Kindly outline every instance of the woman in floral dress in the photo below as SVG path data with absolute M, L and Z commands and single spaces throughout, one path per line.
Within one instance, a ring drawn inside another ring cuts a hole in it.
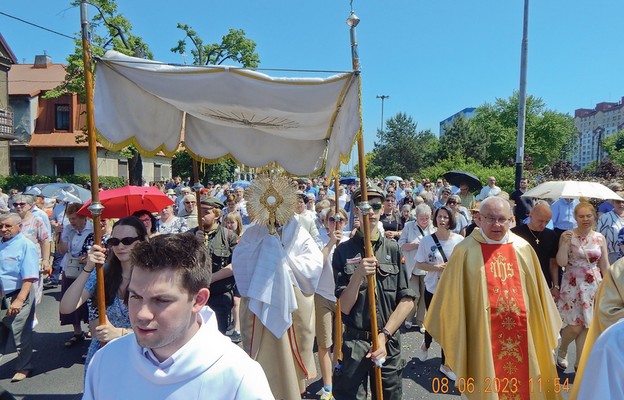
M 561 369 L 565 370 L 569 364 L 566 358 L 568 346 L 575 340 L 577 359 L 574 365 L 576 370 L 593 314 L 595 296 L 600 282 L 608 267 L 608 253 L 605 237 L 594 229 L 596 219 L 594 206 L 587 202 L 582 202 L 575 207 L 574 214 L 577 224 L 577 228 L 566 231 L 562 234 L 557 255 L 557 261 L 560 266 L 566 266 L 560 288 L 555 274 L 553 293 L 563 321 L 563 328 L 561 334 L 561 342 L 557 358 L 557 366 Z

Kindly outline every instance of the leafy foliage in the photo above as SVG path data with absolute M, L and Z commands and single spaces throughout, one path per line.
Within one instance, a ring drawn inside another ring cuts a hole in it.
M 151 59 L 153 56 L 147 45 L 143 42 L 142 38 L 133 34 L 131 23 L 122 15 L 117 13 L 117 3 L 113 0 L 90 0 L 89 4 L 95 7 L 98 11 L 91 19 L 92 36 L 91 45 L 92 58 L 103 56 L 106 51 L 112 49 L 130 55 Z M 82 50 L 82 41 L 77 39 L 74 53 L 68 56 L 65 81 L 45 94 L 44 98 L 55 98 L 67 94 L 77 93 L 81 103 L 85 103 L 84 69 Z M 80 6 L 80 1 L 73 1 L 69 4 L 75 7 Z
M 191 51 L 194 65 L 219 65 L 228 60 L 235 61 L 247 68 L 256 68 L 261 60 L 255 50 L 256 44 L 253 40 L 246 38 L 243 30 L 230 29 L 228 34 L 222 37 L 221 43 L 205 44 L 199 36 L 189 25 L 178 23 L 177 27 L 186 33 L 184 39 L 178 41 L 178 45 L 170 50 L 186 56 L 186 39 L 190 40 L 194 47 Z M 234 177 L 234 172 L 237 164 L 229 158 L 212 164 L 202 165 L 199 172 L 199 180 L 205 185 L 208 181 L 221 182 L 231 181 Z M 178 152 L 172 166 L 174 175 L 187 176 L 193 176 L 192 160 L 189 155 Z
M 621 166 L 624 166 L 624 130 L 620 130 L 603 140 L 603 148 L 607 154 L 608 158 L 613 162 Z
M 11 175 L 9 176 L 0 176 L 0 185 L 5 193 L 12 188 L 23 190 L 27 187 L 36 184 L 47 183 L 51 183 L 55 182 L 57 178 L 61 178 L 66 182 L 84 186 L 90 181 L 90 175 L 55 176 L 33 175 Z M 100 183 L 110 189 L 124 186 L 126 184 L 123 178 L 112 176 L 100 176 Z
M 125 17 L 117 12 L 117 3 L 113 0 L 90 0 L 89 4 L 97 9 L 97 13 L 91 18 L 91 44 L 90 49 L 92 58 L 103 56 L 106 51 L 110 49 L 132 56 L 151 59 L 153 55 L 141 37 L 132 34 L 132 25 Z M 68 56 L 67 61 L 65 80 L 57 87 L 47 92 L 43 97 L 48 98 L 53 98 L 72 93 L 77 94 L 81 103 L 86 103 L 86 94 L 84 78 L 84 70 L 82 40 L 76 40 L 76 45 L 74 53 Z M 142 161 L 140 153 L 132 146 L 124 149 L 129 162 L 129 180 L 131 185 L 142 185 Z M 85 136 L 77 136 L 76 142 L 80 143 L 86 141 L 86 127 L 82 127 Z M 71 6 L 79 6 L 81 1 L 71 1 Z
M 170 50 L 185 56 L 186 54 L 187 39 L 191 42 L 194 48 L 191 49 L 194 65 L 220 65 L 228 60 L 238 63 L 247 68 L 256 68 L 260 62 L 259 56 L 255 51 L 256 43 L 252 40 L 245 37 L 245 32 L 241 29 L 230 29 L 228 33 L 222 37 L 221 43 L 204 44 L 203 40 L 196 33 L 189 25 L 178 23 L 176 27 L 185 32 L 185 37 L 178 41 L 178 45 Z
M 546 109 L 545 104 L 541 98 L 527 96 L 525 138 L 525 154 L 529 154 L 535 167 L 539 168 L 561 158 L 567 158 L 573 149 L 572 143 L 578 134 L 574 124 L 574 119 L 569 115 Z M 497 162 L 502 165 L 509 165 L 514 163 L 516 152 L 517 118 L 519 103 L 518 92 L 514 93 L 508 100 L 497 98 L 493 104 L 487 103 L 477 108 L 476 114 L 470 121 L 470 125 L 474 132 L 485 136 L 489 142 L 487 152 L 486 163 L 493 163 Z M 475 138 L 474 143 L 484 139 L 482 138 Z
M 201 164 L 198 169 L 200 182 L 205 186 L 209 180 L 217 183 L 221 183 L 233 181 L 235 175 L 235 171 L 237 166 L 235 162 L 230 159 L 226 159 L 217 163 L 211 164 Z M 192 159 L 190 155 L 183 151 L 181 151 L 176 153 L 175 157 L 172 162 L 172 172 L 173 176 L 189 177 L 193 177 L 193 170 Z
M 489 138 L 484 130 L 478 130 L 473 128 L 468 120 L 460 115 L 444 127 L 446 132 L 440 137 L 440 150 L 438 155 L 440 159 L 446 159 L 457 156 L 465 158 L 468 161 L 474 161 L 485 160 L 487 156 L 489 142 Z
M 367 176 L 395 175 L 408 176 L 435 161 L 438 148 L 438 142 L 434 134 L 429 130 L 418 132 L 416 123 L 406 113 L 399 113 L 387 120 L 386 129 L 377 131 L 377 140 L 374 145 L 374 155 L 367 165 L 367 170 L 372 167 L 371 173 L 367 172 Z

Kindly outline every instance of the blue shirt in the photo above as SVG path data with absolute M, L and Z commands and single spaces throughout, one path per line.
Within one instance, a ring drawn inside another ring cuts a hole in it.
M 569 230 L 573 229 L 578 225 L 574 217 L 574 208 L 581 202 L 577 199 L 573 199 L 570 203 L 567 199 L 561 198 L 555 202 L 551 205 L 552 217 L 552 222 L 555 229 L 565 230 Z
M 39 275 L 39 257 L 37 247 L 34 243 L 20 233 L 8 241 L 1 240 L 0 245 L 0 278 L 4 293 L 9 293 L 21 289 L 22 281 L 28 279 L 38 279 Z

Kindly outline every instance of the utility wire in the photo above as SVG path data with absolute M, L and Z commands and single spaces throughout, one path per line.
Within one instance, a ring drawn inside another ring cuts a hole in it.
M 8 14 L 1 11 L 0 10 L 0 15 L 3 15 L 21 22 L 35 27 L 55 34 L 60 36 L 74 40 L 78 38 L 71 36 L 70 36 L 53 30 L 34 23 L 25 20 Z

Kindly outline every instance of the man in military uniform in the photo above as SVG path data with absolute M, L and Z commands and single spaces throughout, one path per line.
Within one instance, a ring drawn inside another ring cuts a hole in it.
M 358 210 L 360 220 L 369 218 L 370 236 L 374 255 L 370 258 L 365 258 L 364 235 L 360 228 L 352 238 L 338 246 L 335 251 L 332 264 L 336 283 L 336 296 L 340 301 L 343 322 L 345 326 L 342 349 L 343 361 L 340 371 L 334 378 L 333 394 L 338 399 L 366 399 L 367 382 L 369 377 L 373 377 L 374 363 L 385 360 L 381 369 L 382 376 L 383 396 L 385 400 L 402 399 L 402 387 L 401 378 L 404 362 L 399 354 L 401 346 L 399 328 L 413 307 L 416 294 L 413 290 L 408 288 L 408 279 L 405 269 L 400 268 L 401 257 L 397 242 L 383 237 L 378 230 L 378 223 L 385 194 L 381 189 L 372 187 L 368 189 L 369 202 L 372 208 L 367 216 Z M 377 319 L 380 332 L 377 336 L 378 349 L 373 352 L 371 345 L 372 336 L 370 330 L 371 323 L 368 306 L 367 283 L 367 275 L 376 274 L 377 287 L 376 296 Z M 362 197 L 358 189 L 353 195 L 354 204 L 358 204 Z M 375 399 L 375 380 L 371 378 L 371 388 Z
M 221 201 L 213 197 L 202 197 L 200 201 L 200 210 L 202 217 L 202 230 L 196 227 L 195 232 L 199 240 L 204 241 L 211 257 L 212 269 L 212 278 L 210 288 L 210 297 L 207 304 L 216 314 L 219 331 L 225 335 L 230 320 L 233 303 L 233 291 L 235 282 L 233 275 L 231 262 L 233 250 L 238 242 L 238 236 L 232 231 L 224 227 L 220 223 L 221 211 L 224 205 Z

